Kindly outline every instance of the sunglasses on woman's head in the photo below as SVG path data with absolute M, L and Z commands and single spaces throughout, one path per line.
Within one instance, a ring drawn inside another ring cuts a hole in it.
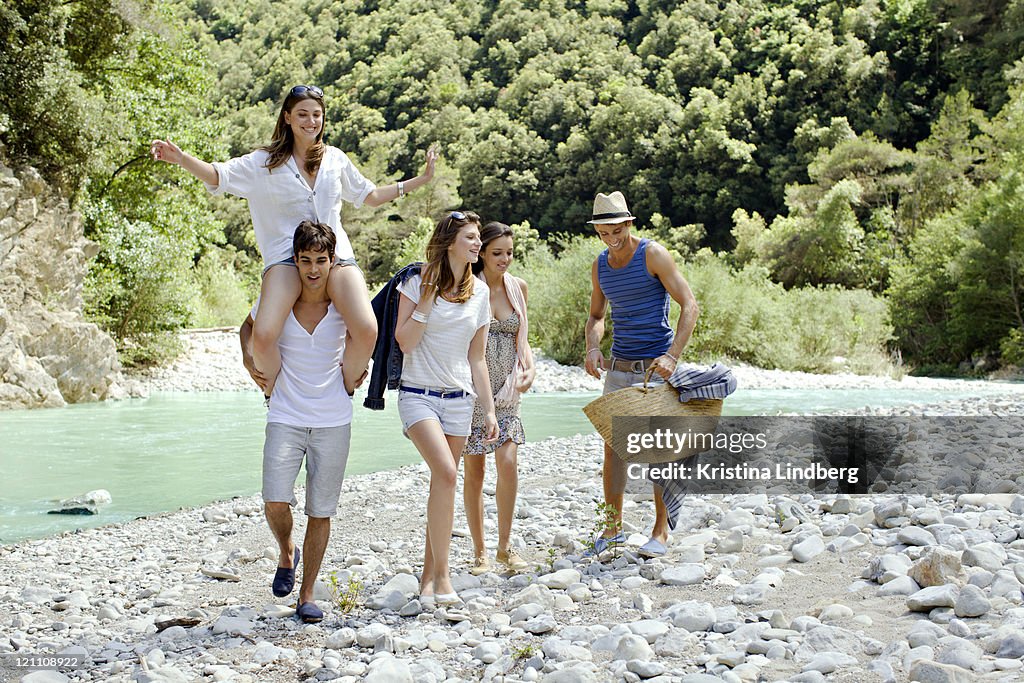
M 454 211 L 450 213 L 450 218 L 456 220 L 466 220 L 466 215 L 459 211 Z
M 316 86 L 304 85 L 297 85 L 292 88 L 290 92 L 291 96 L 300 97 L 308 93 L 318 98 L 323 98 L 324 94 L 322 89 Z

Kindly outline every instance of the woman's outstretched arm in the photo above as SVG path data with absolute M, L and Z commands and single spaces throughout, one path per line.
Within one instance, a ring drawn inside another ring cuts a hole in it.
M 408 180 L 402 181 L 402 189 L 400 193 L 398 183 L 376 188 L 368 194 L 364 200 L 364 204 L 374 208 L 399 198 L 402 194 L 411 192 L 431 182 L 434 175 L 436 162 L 439 156 L 436 145 L 432 145 L 426 152 L 426 161 L 423 171 L 420 175 Z
M 213 165 L 183 152 L 179 147 L 169 140 L 153 140 L 151 144 L 151 155 L 156 160 L 178 165 L 206 184 L 216 188 L 219 183 L 218 173 Z

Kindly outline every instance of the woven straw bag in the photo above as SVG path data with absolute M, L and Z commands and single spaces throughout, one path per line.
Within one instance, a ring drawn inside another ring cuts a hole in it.
M 630 432 L 651 432 L 651 420 L 661 423 L 665 422 L 656 418 L 704 418 L 684 421 L 686 428 L 714 433 L 721 413 L 723 401 L 719 399 L 692 399 L 686 402 L 679 401 L 679 392 L 667 383 L 648 385 L 653 366 L 645 377 L 643 386 L 628 387 L 602 396 L 585 406 L 583 411 L 605 441 L 626 462 L 660 463 L 669 462 L 693 456 L 705 449 L 684 449 L 678 452 L 647 449 L 637 454 L 630 454 L 622 447 L 617 448 L 613 436 L 613 417 L 626 417 L 629 421 L 620 421 L 620 426 L 627 425 Z

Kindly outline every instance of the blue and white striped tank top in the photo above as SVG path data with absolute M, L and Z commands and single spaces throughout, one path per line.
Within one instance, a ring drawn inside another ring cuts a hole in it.
M 610 301 L 613 326 L 612 356 L 619 359 L 634 360 L 657 357 L 665 353 L 671 345 L 673 333 L 668 320 L 670 305 L 669 295 L 660 280 L 649 273 L 646 266 L 646 250 L 649 240 L 642 238 L 630 262 L 623 268 L 611 268 L 608 263 L 608 249 L 604 250 L 598 257 L 598 282 L 605 296 Z

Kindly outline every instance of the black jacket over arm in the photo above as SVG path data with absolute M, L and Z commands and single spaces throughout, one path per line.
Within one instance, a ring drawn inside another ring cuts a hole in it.
M 363 403 L 364 407 L 375 410 L 383 410 L 385 405 L 384 396 L 385 389 L 397 389 L 400 382 L 404 356 L 394 337 L 400 298 L 399 286 L 411 277 L 420 273 L 422 263 L 418 262 L 406 266 L 399 270 L 372 299 L 371 304 L 377 322 L 378 336 L 372 356 L 373 365 L 369 380 L 367 395 Z

